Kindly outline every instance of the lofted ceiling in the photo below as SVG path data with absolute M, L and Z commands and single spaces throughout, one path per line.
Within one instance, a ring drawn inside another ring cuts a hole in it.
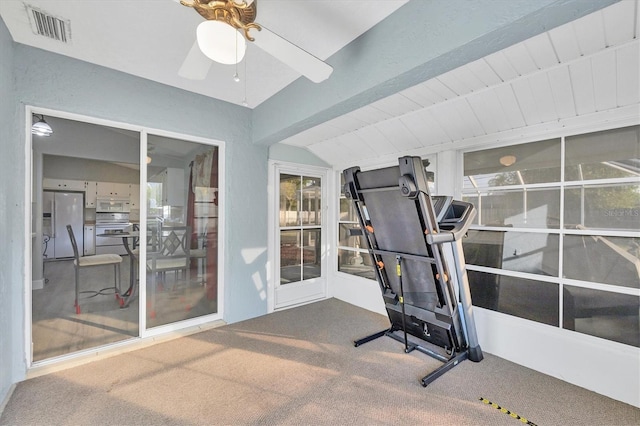
M 0 14 L 15 42 L 68 56 L 241 106 L 245 98 L 253 113 L 254 143 L 282 143 L 307 150 L 334 167 L 383 163 L 408 154 L 423 155 L 443 149 L 512 140 L 526 128 L 562 128 L 573 120 L 612 110 L 634 117 L 640 117 L 640 56 L 640 0 L 545 0 L 533 5 L 527 1 L 479 0 L 473 1 L 403 0 L 260 0 L 256 21 L 335 67 L 328 81 L 316 85 L 250 43 L 245 58 L 238 66 L 213 64 L 205 80 L 197 81 L 180 78 L 177 72 L 195 40 L 195 30 L 202 17 L 176 0 L 0 0 Z M 70 42 L 63 43 L 34 34 L 26 5 L 68 22 Z M 233 82 L 234 72 L 240 74 L 240 83 Z M 560 11 L 570 19 L 556 18 Z
M 438 151 L 455 143 L 457 147 L 471 146 L 480 142 L 489 143 L 520 135 L 525 127 L 542 129 L 561 128 L 573 119 L 605 111 L 624 109 L 623 115 L 640 118 L 640 12 L 637 0 L 625 0 L 489 55 L 285 139 L 282 143 L 307 149 L 335 168 L 389 162 L 401 155 L 421 154 Z
M 182 5 L 176 0 L 0 0 L 0 14 L 15 42 L 57 53 L 242 106 L 245 96 L 249 107 L 254 108 L 299 78 L 300 74 L 249 42 L 244 60 L 237 66 L 214 63 L 205 80 L 191 80 L 178 76 L 178 72 L 195 40 L 196 28 L 204 19 L 193 9 Z M 256 22 L 319 58 L 325 60 L 407 2 L 409 0 L 259 0 Z M 66 22 L 69 29 L 68 42 L 64 43 L 33 33 L 31 13 L 27 10 L 27 6 Z M 232 79 L 236 71 L 242 80 L 237 83 Z

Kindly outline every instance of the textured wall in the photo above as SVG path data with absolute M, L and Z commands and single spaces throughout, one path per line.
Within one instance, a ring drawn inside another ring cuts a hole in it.
M 14 177 L 23 173 L 24 161 L 18 163 L 24 150 L 15 142 L 16 105 L 13 101 L 13 84 L 12 73 L 14 49 L 12 40 L 4 23 L 0 18 L 0 153 L 0 225 L 0 233 L 3 242 L 0 246 L 0 406 L 4 400 L 12 384 L 16 379 L 15 369 L 20 357 L 17 353 L 17 337 L 24 333 L 20 313 L 21 315 L 23 273 L 20 259 L 22 254 L 16 251 L 12 243 L 23 238 L 21 215 L 16 214 L 15 205 L 24 204 L 23 190 L 15 185 Z
M 267 147 L 253 145 L 250 141 L 250 110 L 222 102 L 59 55 L 12 43 L 4 24 L 0 30 L 0 60 L 2 73 L 0 87 L 3 95 L 0 99 L 3 154 L 0 158 L 0 184 L 2 188 L 0 200 L 0 231 L 5 244 L 0 245 L 0 293 L 1 361 L 0 390 L 8 387 L 13 380 L 4 376 L 11 369 L 16 377 L 24 374 L 24 365 L 5 363 L 5 358 L 22 360 L 24 343 L 23 319 L 24 315 L 22 266 L 25 261 L 24 254 L 28 244 L 24 236 L 23 218 L 29 215 L 30 206 L 25 204 L 25 187 L 24 105 L 30 105 L 218 140 L 226 141 L 226 189 L 225 211 L 226 216 L 225 263 L 225 320 L 232 322 L 264 314 L 267 310 L 267 304 L 256 287 L 255 276 L 265 277 L 266 256 L 248 262 L 243 255 L 249 249 L 266 251 L 267 237 Z M 6 330 L 15 335 L 17 341 L 8 341 Z M 16 97 L 7 96 L 13 88 Z
M 311 165 L 321 167 L 330 167 L 327 163 L 306 149 L 283 144 L 275 144 L 270 146 L 269 151 L 269 159 L 301 164 Z

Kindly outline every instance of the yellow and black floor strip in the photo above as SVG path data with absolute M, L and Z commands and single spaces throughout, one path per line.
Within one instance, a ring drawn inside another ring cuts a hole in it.
M 529 420 L 497 404 L 492 402 L 485 398 L 481 397 L 478 399 L 484 403 L 484 404 L 489 405 L 501 411 L 501 412 L 510 416 L 513 418 L 518 420 L 524 424 L 531 426 L 537 426 L 536 424 Z

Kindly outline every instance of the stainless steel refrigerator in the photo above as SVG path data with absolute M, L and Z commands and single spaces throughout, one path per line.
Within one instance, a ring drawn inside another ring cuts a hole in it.
M 65 192 L 43 191 L 43 235 L 46 242 L 44 253 L 45 260 L 72 257 L 74 256 L 73 250 L 66 226 L 71 224 L 78 247 L 79 252 L 82 256 L 83 250 L 84 210 L 84 194 L 80 192 Z

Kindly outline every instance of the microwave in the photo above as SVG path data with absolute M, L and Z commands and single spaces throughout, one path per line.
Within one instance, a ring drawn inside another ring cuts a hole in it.
M 96 213 L 111 213 L 115 212 L 126 213 L 130 212 L 130 201 L 127 197 L 126 199 L 122 198 L 98 198 L 96 202 Z

